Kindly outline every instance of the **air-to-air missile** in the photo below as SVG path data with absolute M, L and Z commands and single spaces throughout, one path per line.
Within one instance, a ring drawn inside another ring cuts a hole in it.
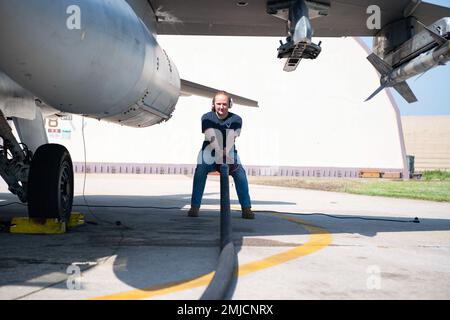
M 409 86 L 405 81 L 412 77 L 423 73 L 439 65 L 443 65 L 450 60 L 450 18 L 446 17 L 439 20 L 429 27 L 422 25 L 423 30 L 417 34 L 383 59 L 373 52 L 367 58 L 381 75 L 380 81 L 381 86 L 366 99 L 366 101 L 371 99 L 382 90 L 387 87 L 393 87 L 407 102 L 411 103 L 417 101 L 417 99 Z M 391 65 L 388 61 L 395 62 Z

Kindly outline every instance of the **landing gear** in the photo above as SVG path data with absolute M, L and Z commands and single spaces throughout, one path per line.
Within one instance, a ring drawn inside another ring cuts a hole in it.
M 14 121 L 22 143 L 18 142 L 13 134 L 10 126 L 0 109 L 0 175 L 8 185 L 11 192 L 19 197 L 22 202 L 28 202 L 28 213 L 31 218 L 56 218 L 62 221 L 68 221 L 70 217 L 73 201 L 74 184 L 73 165 L 69 152 L 64 146 L 56 144 L 48 144 L 41 113 L 38 112 L 35 120 Z M 30 150 L 27 146 L 26 141 L 31 145 L 36 146 L 36 150 Z
M 25 144 L 19 144 L 13 134 L 10 126 L 3 114 L 3 113 L 0 109 L 0 136 L 1 140 L 0 147 L 0 175 L 8 185 L 9 191 L 18 196 L 22 202 L 26 202 L 27 196 L 28 173 L 30 164 L 31 163 L 32 153 Z
M 28 212 L 30 217 L 35 218 L 55 218 L 67 222 L 70 218 L 73 200 L 74 181 L 72 160 L 68 151 L 64 146 L 56 144 L 47 144 L 39 147 L 35 153 L 32 160 L 29 173 L 28 186 Z

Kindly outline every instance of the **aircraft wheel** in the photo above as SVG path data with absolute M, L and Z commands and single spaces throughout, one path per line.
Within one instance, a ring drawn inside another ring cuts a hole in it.
M 72 160 L 68 151 L 64 146 L 56 144 L 46 144 L 39 147 L 33 156 L 29 172 L 28 191 L 28 213 L 31 218 L 57 218 L 63 221 L 68 221 L 71 213 L 73 201 L 74 180 Z

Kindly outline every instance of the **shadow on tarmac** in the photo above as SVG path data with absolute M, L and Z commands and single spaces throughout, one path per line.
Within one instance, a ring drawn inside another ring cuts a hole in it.
M 66 291 L 67 269 L 72 263 L 79 263 L 82 272 L 93 267 L 90 262 L 112 260 L 111 256 L 116 256 L 113 263 L 114 275 L 121 281 L 134 288 L 145 288 L 202 276 L 215 270 L 219 251 L 219 210 L 201 210 L 198 218 L 186 217 L 190 194 L 175 194 L 168 196 L 112 196 L 95 195 L 85 196 L 89 205 L 173 207 L 171 209 L 151 208 L 141 209 L 102 207 L 88 208 L 81 206 L 84 202 L 82 195 L 74 198 L 74 210 L 84 213 L 88 224 L 73 229 L 63 235 L 22 235 L 0 232 L 0 244 L 2 249 L 0 253 L 0 286 L 26 284 L 39 290 L 44 287 L 59 288 Z M 357 234 L 371 238 L 381 232 L 442 231 L 450 230 L 450 219 L 420 219 L 420 223 L 362 220 L 355 216 L 332 214 L 342 219 L 319 215 L 299 214 L 299 218 L 325 228 L 333 234 L 340 233 Z M 291 243 L 267 239 L 265 236 L 289 235 L 309 235 L 308 231 L 299 225 L 267 214 L 257 214 L 256 220 L 245 220 L 240 218 L 240 211 L 232 211 L 233 240 L 238 251 L 244 246 L 265 247 L 289 247 L 301 245 L 301 243 Z M 15 216 L 26 216 L 26 206 L 13 205 L 0 208 L 0 222 Z M 275 201 L 253 201 L 254 206 L 271 205 L 279 205 L 281 210 L 296 203 Z M 16 196 L 9 194 L 0 194 L 0 204 L 18 201 Z M 203 205 L 219 205 L 219 200 L 207 198 L 217 194 L 205 194 Z M 394 213 L 391 217 L 375 217 L 405 221 L 415 218 L 395 217 Z M 231 205 L 238 205 L 238 201 L 231 201 Z

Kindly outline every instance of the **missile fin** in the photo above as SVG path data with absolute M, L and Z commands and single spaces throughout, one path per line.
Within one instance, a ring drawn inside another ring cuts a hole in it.
M 408 103 L 412 103 L 417 101 L 417 99 L 413 92 L 409 86 L 405 81 L 403 81 L 393 86 L 393 87 Z
M 373 98 L 376 95 L 382 90 L 386 87 L 384 84 L 382 85 L 369 96 L 364 102 L 366 102 Z
M 367 58 L 379 73 L 383 76 L 390 73 L 393 70 L 391 66 L 378 56 L 374 53 L 371 53 Z

